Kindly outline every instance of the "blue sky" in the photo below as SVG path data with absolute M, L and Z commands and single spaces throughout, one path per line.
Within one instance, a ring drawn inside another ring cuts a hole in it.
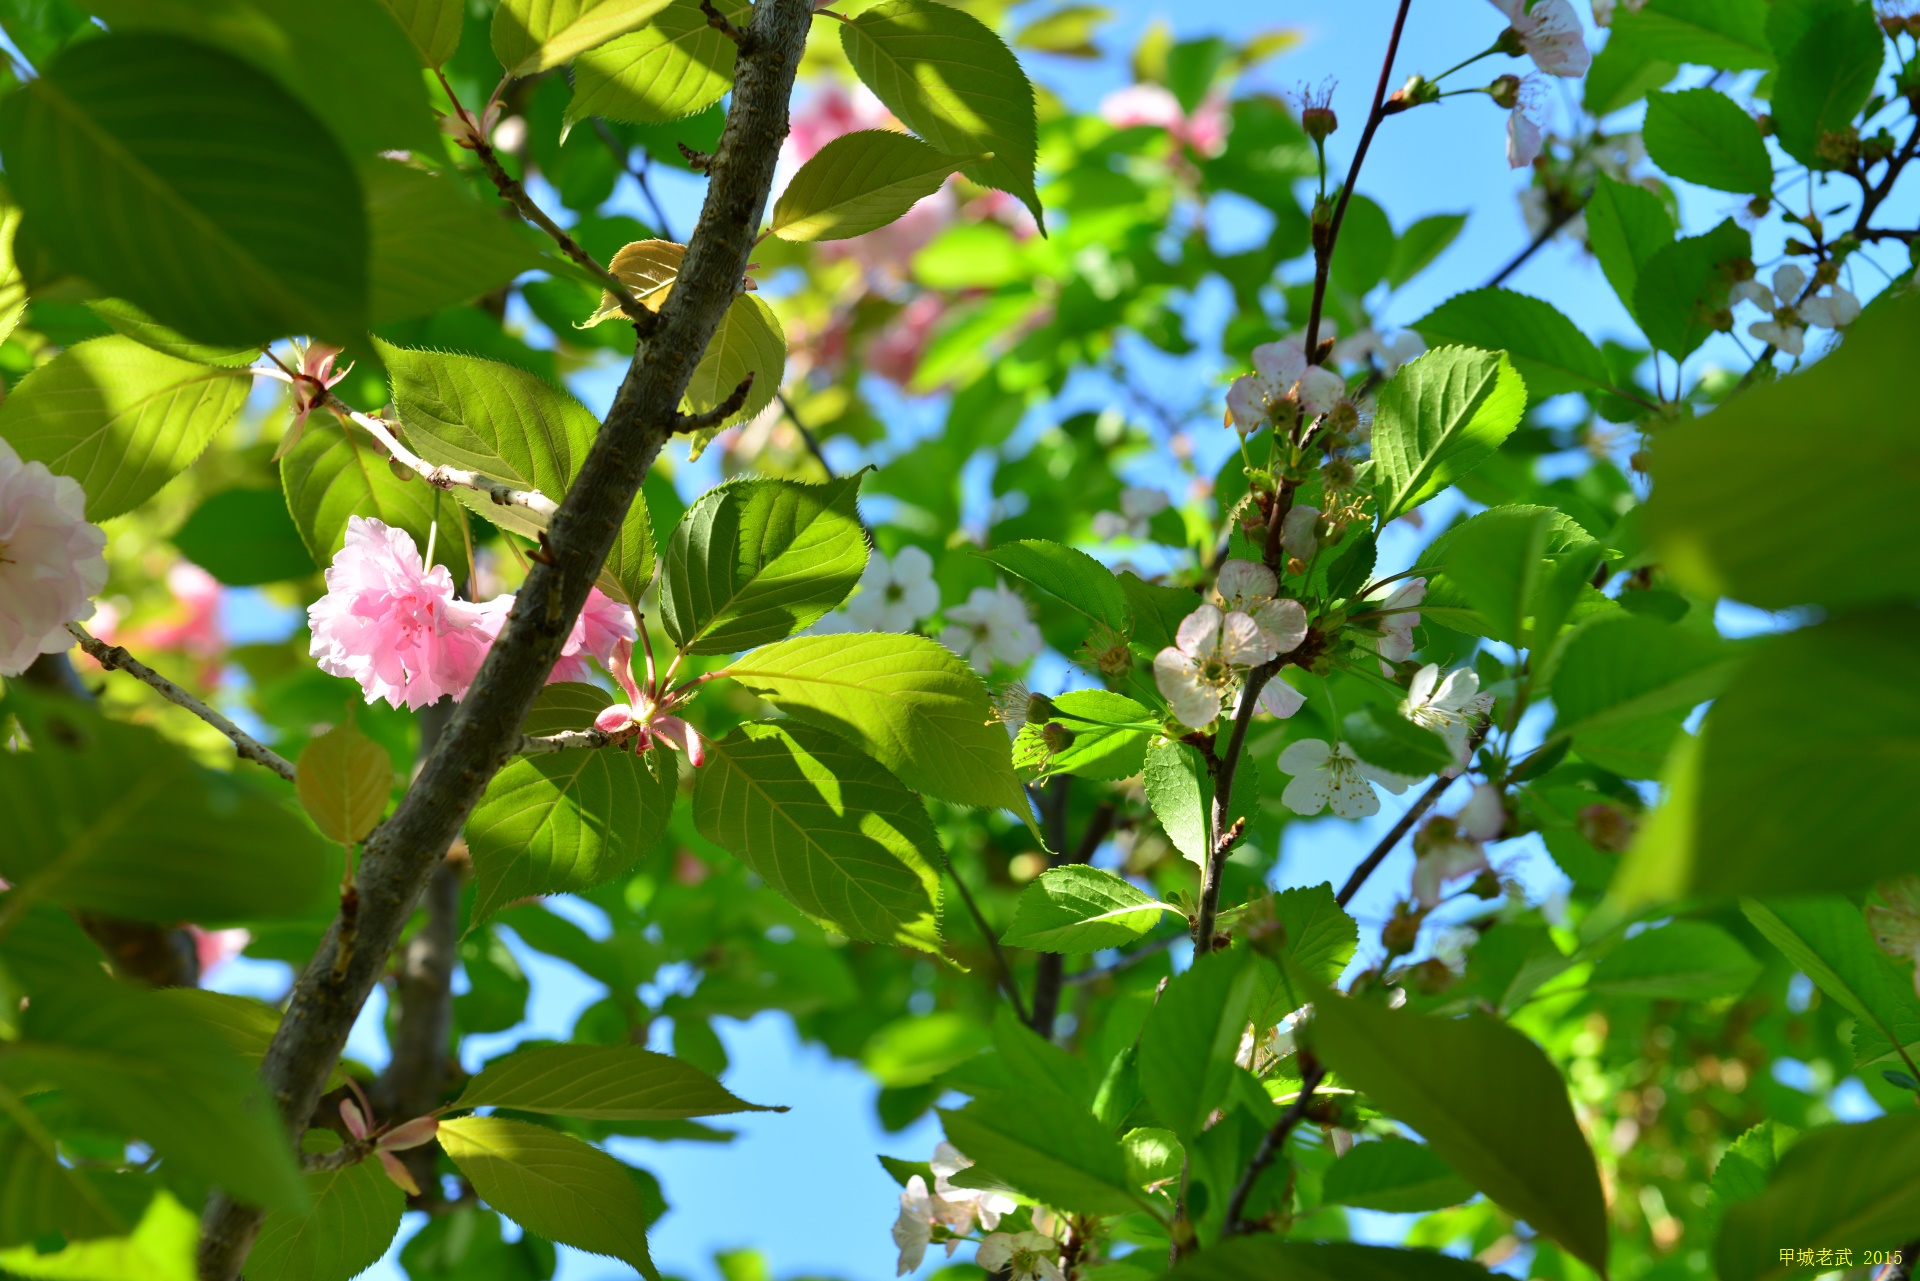
M 674 1210 L 652 1232 L 652 1255 L 664 1271 L 701 1279 L 716 1277 L 712 1252 L 747 1245 L 764 1251 L 777 1278 L 804 1273 L 877 1281 L 894 1275 L 888 1229 L 895 1211 L 895 1186 L 874 1160 L 875 1151 L 925 1160 L 938 1134 L 928 1121 L 901 1135 L 884 1135 L 873 1116 L 874 1087 L 858 1069 L 798 1043 L 784 1017 L 769 1014 L 746 1023 L 717 1020 L 732 1061 L 726 1084 L 747 1099 L 792 1106 L 787 1114 L 758 1114 L 727 1123 L 740 1135 L 731 1145 L 635 1144 L 621 1151 L 659 1175 Z M 1385 303 L 1383 318 L 1390 329 L 1417 319 L 1446 297 L 1482 284 L 1528 240 L 1515 195 L 1524 183 L 1504 163 L 1504 115 L 1483 98 L 1461 98 L 1388 121 L 1375 143 L 1360 189 L 1384 205 L 1398 228 L 1430 212 L 1467 212 L 1467 229 L 1432 270 Z M 1277 90 L 1334 80 L 1334 105 L 1345 126 L 1329 143 L 1337 165 L 1344 165 L 1371 96 L 1394 5 L 1388 0 L 1259 4 L 1189 0 L 1175 6 L 1110 0 L 1119 17 L 1101 41 L 1115 55 L 1096 65 L 1036 56 L 1029 70 L 1074 107 L 1087 109 L 1125 80 L 1125 56 L 1150 19 L 1164 18 L 1180 37 L 1298 27 L 1304 41 L 1248 77 L 1254 86 Z M 1590 259 L 1571 244 L 1556 241 L 1507 281 L 1508 286 L 1552 300 L 1594 337 L 1631 334 L 1628 319 Z M 1393 84 L 1413 70 L 1438 71 L 1487 46 L 1503 26 L 1494 6 L 1452 0 L 1415 6 Z M 1281 884 L 1338 883 L 1406 803 L 1388 797 L 1388 811 L 1358 826 L 1331 820 L 1290 827 Z M 534 984 L 533 1017 L 525 1027 L 486 1041 L 489 1054 L 527 1035 L 562 1036 L 600 990 L 570 970 L 518 949 Z M 1404 847 L 1376 876 L 1354 906 L 1363 923 L 1381 920 L 1409 875 L 1412 855 Z M 1264 215 L 1248 202 L 1228 201 L 1213 232 L 1229 248 L 1264 235 Z M 693 224 L 701 186 L 677 173 L 663 173 L 659 185 L 679 235 Z M 1695 189 L 1681 193 L 1688 231 L 1699 231 L 1731 213 L 1733 198 Z M 222 972 L 220 985 L 278 995 L 286 980 L 275 968 L 243 964 Z M 559 1278 L 580 1281 L 629 1275 L 615 1262 L 564 1250 Z M 355 1033 L 349 1052 L 372 1064 L 385 1060 L 377 997 Z M 1542 855 L 1513 842 L 1498 853 L 1524 860 L 1524 879 L 1544 893 L 1559 877 Z M 584 374 L 576 388 L 589 403 L 604 409 L 617 371 Z M 1062 408 L 1096 407 L 1106 388 L 1076 383 Z M 1755 247 L 1763 267 L 1778 250 L 1778 232 L 1767 232 Z M 1209 380 L 1220 371 L 1191 365 L 1169 370 L 1171 377 Z M 367 1276 L 394 1281 L 403 1275 L 391 1255 Z M 594 909 L 563 902 L 557 905 L 597 931 Z M 1410 560 L 1417 547 L 1411 534 L 1385 554 Z M 690 490 L 706 477 L 701 469 L 681 469 L 680 484 Z M 1723 339 L 1695 362 L 1736 355 Z M 636 191 L 620 193 L 639 212 Z M 1862 280 L 1863 297 L 1880 285 Z

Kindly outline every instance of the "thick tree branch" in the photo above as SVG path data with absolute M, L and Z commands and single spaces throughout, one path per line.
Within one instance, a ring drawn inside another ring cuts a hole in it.
M 77 638 L 81 647 L 107 670 L 121 670 L 150 686 L 170 702 L 185 709 L 223 734 L 235 744 L 238 756 L 266 767 L 290 782 L 295 780 L 295 766 L 255 739 L 197 697 L 136 659 L 124 647 L 106 644 L 92 635 L 78 622 L 67 624 L 67 630 Z
M 508 620 L 433 754 L 392 816 L 366 843 L 359 870 L 360 907 L 352 962 L 336 977 L 337 919 L 296 984 L 285 1014 L 263 1061 L 263 1080 L 290 1131 L 303 1126 L 362 1006 L 422 892 L 487 783 L 518 747 L 523 723 L 560 652 L 641 484 L 671 432 L 683 393 L 745 274 L 755 232 L 763 218 L 781 142 L 786 134 L 790 94 L 812 17 L 809 0 L 761 0 L 739 54 L 732 99 L 701 217 L 650 338 L 637 351 L 603 426 L 549 528 L 547 560 L 533 562 Z M 241 1268 L 261 1218 L 259 1211 L 216 1193 L 204 1215 L 199 1267 L 205 1281 L 232 1281 Z

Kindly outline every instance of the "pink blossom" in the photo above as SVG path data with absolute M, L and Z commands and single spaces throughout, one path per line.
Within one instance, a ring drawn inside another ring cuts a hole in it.
M 941 234 L 953 221 L 958 206 L 950 183 L 917 202 L 906 214 L 883 227 L 846 240 L 822 242 L 816 249 L 823 261 L 851 260 L 869 274 L 883 274 L 902 279 L 906 278 L 912 258 Z
M 79 484 L 69 477 L 54 475 L 41 461 L 23 462 L 9 442 L 0 438 L 0 675 L 19 675 L 41 653 L 61 653 L 74 642 L 64 626 L 94 612 L 88 600 L 105 586 L 108 571 L 104 560 L 105 532 L 85 520 L 85 496 Z
M 844 135 L 861 130 L 887 128 L 894 125 L 893 117 L 872 93 L 860 85 L 851 96 L 836 86 L 828 86 L 815 94 L 792 115 L 787 138 L 782 148 L 781 165 L 795 168 L 809 160 L 828 143 Z
M 1550 99 L 1543 83 L 1537 76 L 1528 76 L 1520 82 L 1517 101 L 1509 116 L 1507 128 L 1507 156 L 1510 168 L 1518 169 L 1530 166 L 1541 151 L 1544 141 L 1544 127 Z
M 870 343 L 867 350 L 867 367 L 869 371 L 903 388 L 912 380 L 933 330 L 945 312 L 945 301 L 934 293 L 922 293 L 909 302 Z
M 594 675 L 588 659 L 596 658 L 611 671 L 617 646 L 622 641 L 631 642 L 638 636 L 633 610 L 608 597 L 596 587 L 590 590 L 588 598 L 562 650 L 562 655 L 549 675 L 547 683 L 572 682 L 590 682 Z M 488 649 L 497 638 L 516 599 L 513 594 L 503 594 L 476 607 L 482 614 L 481 625 Z
M 369 703 L 384 697 L 392 706 L 417 710 L 446 696 L 463 697 L 492 641 L 484 608 L 455 599 L 451 575 L 444 565 L 426 570 L 411 536 L 378 520 L 350 516 L 345 544 L 326 572 L 327 594 L 308 608 L 312 653 L 322 671 L 359 681 Z
M 669 693 L 662 698 L 654 688 L 650 657 L 648 661 L 648 684 L 644 689 L 635 679 L 632 669 L 633 646 L 631 640 L 621 640 L 616 647 L 610 669 L 628 698 L 628 702 L 607 706 L 595 718 L 595 728 L 609 734 L 632 734 L 626 744 L 636 753 L 646 750 L 655 739 L 674 751 L 686 751 L 691 764 L 697 768 L 705 763 L 704 743 L 698 732 L 682 718 L 669 714 L 689 695 Z
M 1109 93 L 1101 102 L 1100 115 L 1116 129 L 1148 125 L 1164 129 L 1178 142 L 1205 156 L 1215 155 L 1224 147 L 1227 130 L 1226 103 L 1219 95 L 1210 95 L 1201 101 L 1189 116 L 1172 92 L 1160 85 L 1140 83 Z
M 169 567 L 166 578 L 168 590 L 179 606 L 165 619 L 147 624 L 133 631 L 132 638 L 136 645 L 145 648 L 178 651 L 209 664 L 225 652 L 228 642 L 220 622 L 221 586 L 211 574 L 191 562 L 182 560 Z
M 241 953 L 251 940 L 250 931 L 238 928 L 208 931 L 189 924 L 187 928 L 193 940 L 199 974 L 203 979 L 226 961 Z
M 1509 52 L 1525 52 L 1543 72 L 1560 77 L 1577 78 L 1585 74 L 1591 64 L 1592 54 L 1586 45 L 1579 18 L 1567 0 L 1490 0 L 1510 21 L 1511 43 L 1502 45 Z

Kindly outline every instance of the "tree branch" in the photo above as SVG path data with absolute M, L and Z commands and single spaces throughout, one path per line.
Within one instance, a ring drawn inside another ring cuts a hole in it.
M 523 723 L 560 652 L 647 472 L 670 435 L 682 395 L 744 276 L 756 230 L 764 215 L 779 149 L 787 131 L 788 103 L 811 20 L 810 0 L 763 0 L 753 8 L 751 33 L 738 58 L 732 99 L 701 217 L 649 341 L 639 346 L 600 432 L 550 525 L 547 560 L 534 562 L 500 635 L 411 790 L 366 844 L 360 863 L 358 937 L 351 963 L 334 975 L 340 923 L 336 918 L 297 983 L 262 1064 L 262 1076 L 283 1121 L 295 1137 L 311 1115 L 322 1086 L 415 904 L 487 783 L 518 747 Z M 246 1259 L 262 1213 L 216 1192 L 204 1216 L 198 1268 L 204 1281 L 232 1281 Z
M 1542 228 L 1521 251 L 1486 282 L 1485 288 L 1497 287 L 1522 266 L 1560 230 L 1582 211 L 1583 206 L 1557 210 Z
M 1249 1230 L 1244 1214 L 1246 1204 L 1259 1178 L 1282 1150 L 1287 1139 L 1306 1116 L 1312 1104 L 1314 1091 L 1326 1074 L 1325 1070 L 1303 1050 L 1300 1055 L 1302 1072 L 1302 1088 L 1291 1104 L 1262 1140 L 1243 1175 L 1234 1188 L 1228 1203 L 1223 1237 L 1241 1234 Z
M 1062 953 L 1044 952 L 1037 957 L 1035 985 L 1032 1003 L 1030 1026 L 1042 1037 L 1051 1037 L 1058 1011 L 1065 974 L 1065 957 Z M 1115 808 L 1111 803 L 1101 803 L 1090 818 L 1078 844 L 1070 854 L 1058 856 L 1051 860 L 1052 866 L 1085 865 L 1114 826 Z M 1066 780 L 1072 776 L 1061 775 L 1060 791 L 1054 798 L 1057 831 L 1048 834 L 1058 850 L 1065 848 Z
M 107 670 L 121 670 L 150 686 L 164 698 L 188 711 L 220 732 L 235 744 L 238 755 L 268 768 L 291 783 L 296 777 L 294 765 L 255 739 L 194 695 L 133 657 L 124 647 L 107 644 L 91 635 L 80 623 L 67 623 L 67 631 L 76 637 L 81 647 Z
M 1013 1006 L 1017 1015 L 1023 1023 L 1030 1023 L 1030 1016 L 1022 1000 L 1019 987 L 997 935 L 989 925 L 971 892 L 947 858 L 943 846 L 942 858 L 946 871 L 953 881 L 968 911 L 989 948 L 996 965 L 999 985 Z
M 1232 826 L 1229 816 L 1234 779 L 1250 723 L 1265 684 L 1276 676 L 1285 661 L 1284 656 L 1250 670 L 1231 729 L 1227 749 L 1214 769 L 1214 794 L 1209 832 L 1213 841 L 1205 867 L 1193 931 L 1196 952 L 1202 954 L 1213 951 L 1221 880 L 1226 859 L 1234 842 L 1225 838 Z
M 1388 85 L 1412 0 L 1399 1 L 1373 104 L 1329 226 L 1323 250 L 1316 246 L 1316 266 L 1305 348 L 1308 362 L 1318 364 L 1319 333 L 1333 252 L 1357 179 L 1373 138 L 1384 116 Z
M 1443 776 L 1436 779 L 1401 817 L 1354 871 L 1336 897 L 1338 905 L 1344 908 L 1398 843 L 1456 780 Z

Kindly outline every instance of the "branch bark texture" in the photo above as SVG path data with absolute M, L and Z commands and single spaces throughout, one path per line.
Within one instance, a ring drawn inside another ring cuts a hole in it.
M 766 207 L 780 145 L 787 132 L 789 99 L 812 17 L 809 0 L 761 0 L 741 43 L 732 100 L 698 225 L 688 246 L 680 275 L 649 337 L 641 343 L 587 458 L 553 519 L 547 540 L 551 563 L 534 562 L 501 634 L 435 750 L 392 817 L 367 842 L 360 866 L 357 937 L 349 963 L 334 973 L 340 926 L 337 919 L 299 980 L 261 1068 L 265 1084 L 290 1132 L 305 1126 L 354 1021 L 427 884 L 484 788 L 520 744 L 522 724 L 560 652 L 647 472 L 676 425 L 679 404 L 693 372 L 744 278 L 753 239 Z M 261 1212 L 216 1192 L 203 1219 L 198 1269 L 204 1281 L 230 1281 L 238 1275 L 260 1224 Z

